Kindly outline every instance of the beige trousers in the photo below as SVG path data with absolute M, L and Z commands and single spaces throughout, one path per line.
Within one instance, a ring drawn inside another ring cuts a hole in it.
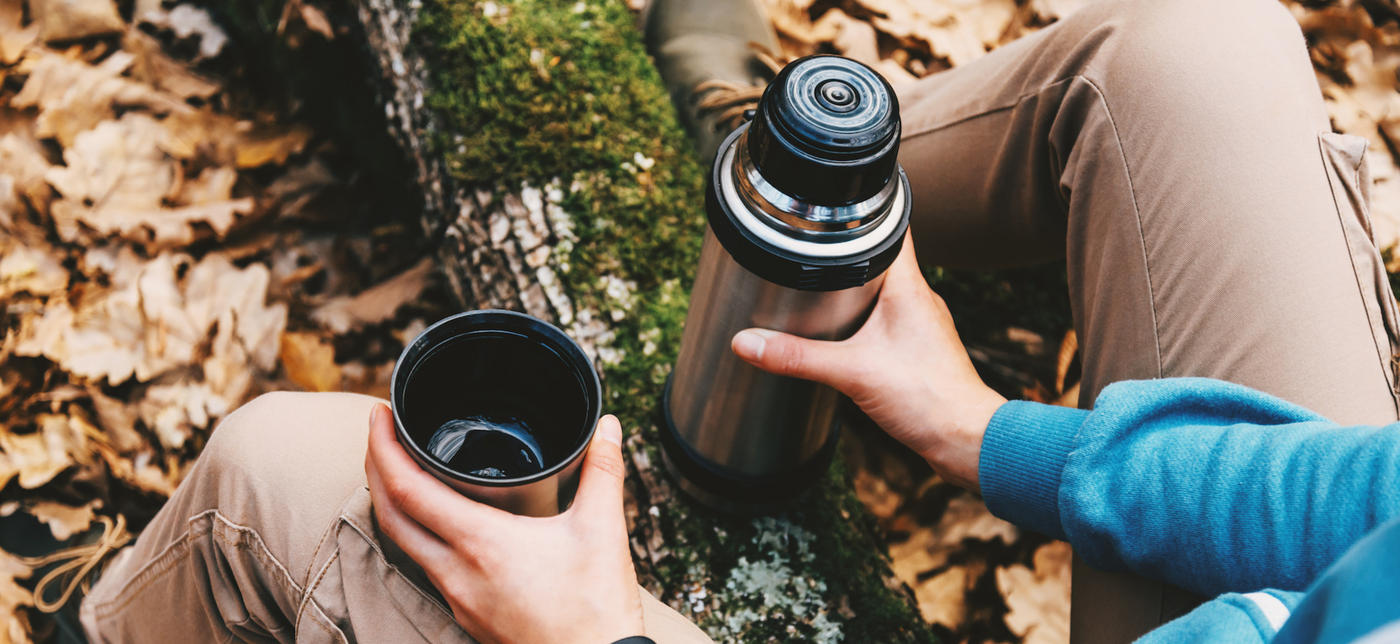
M 363 469 L 370 409 L 377 399 L 352 394 L 275 393 L 263 396 L 238 409 L 221 423 L 185 481 L 132 547 L 120 553 L 81 605 L 81 620 L 91 642 L 146 644 L 247 641 L 288 643 L 381 642 L 393 644 L 471 642 L 419 567 L 380 533 L 373 517 Z M 711 641 L 694 625 L 642 589 L 646 634 L 660 644 L 703 644 Z
M 1393 361 L 1397 346 L 1396 304 L 1370 233 L 1363 139 L 1332 133 L 1299 26 L 1276 0 L 1103 0 L 1091 3 L 1067 19 L 966 65 L 899 89 L 905 135 L 900 157 L 913 187 L 914 219 L 911 229 L 922 261 L 953 267 L 1004 267 L 1067 258 L 1072 305 L 1084 366 L 1080 403 L 1089 407 L 1103 387 L 1118 380 L 1194 376 L 1230 380 L 1282 397 L 1344 423 L 1388 423 L 1398 418 Z M 1078 644 L 1115 644 L 1129 641 L 1194 605 L 1188 593 L 1131 575 L 1098 573 L 1075 561 L 1071 637 Z

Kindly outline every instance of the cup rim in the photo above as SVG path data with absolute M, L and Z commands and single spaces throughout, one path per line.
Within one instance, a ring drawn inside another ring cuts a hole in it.
M 497 488 L 519 487 L 550 478 L 572 465 L 590 446 L 602 413 L 601 383 L 593 363 L 578 343 L 553 324 L 521 312 L 498 309 L 482 309 L 453 314 L 429 326 L 406 347 L 397 359 L 391 380 L 390 404 L 400 445 L 416 456 L 421 465 L 431 466 L 435 472 L 472 485 Z M 454 470 L 422 449 L 408 433 L 400 412 L 402 393 L 414 368 L 435 351 L 429 345 L 444 345 L 451 340 L 468 335 L 471 331 L 496 331 L 533 333 L 544 336 L 554 350 L 580 373 L 592 415 L 578 445 L 566 458 L 541 471 L 527 476 L 512 478 L 486 478 Z M 460 327 L 460 333 L 450 327 Z M 434 336 L 447 333 L 441 339 Z M 410 361 L 404 359 L 411 355 L 414 359 Z

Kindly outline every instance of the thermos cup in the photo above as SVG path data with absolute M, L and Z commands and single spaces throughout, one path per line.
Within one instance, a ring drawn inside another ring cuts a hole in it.
M 590 360 L 573 340 L 552 325 L 522 313 L 484 309 L 455 315 L 430 326 L 406 348 L 396 365 L 391 384 L 391 403 L 400 444 L 423 469 L 469 498 L 524 516 L 552 516 L 566 510 L 578 487 L 581 463 L 601 414 L 601 386 Z
M 664 397 L 663 458 L 686 492 L 711 507 L 734 512 L 764 512 L 798 495 L 822 476 L 836 452 L 838 392 L 812 382 L 768 374 L 743 362 L 731 351 L 731 338 L 749 326 L 772 329 L 814 339 L 841 340 L 853 334 L 871 313 L 887 269 L 900 251 L 910 217 L 909 184 L 896 160 L 901 130 L 897 100 L 890 86 L 872 69 L 844 57 L 817 55 L 789 63 L 766 89 L 751 120 L 728 137 L 717 152 L 708 187 L 706 205 L 708 224 L 679 354 Z

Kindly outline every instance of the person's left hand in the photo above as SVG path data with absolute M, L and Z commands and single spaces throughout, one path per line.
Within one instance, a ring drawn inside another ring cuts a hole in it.
M 642 606 L 625 528 L 622 487 L 625 469 L 620 449 L 621 429 L 615 416 L 603 416 L 583 464 L 579 488 L 571 509 L 553 518 L 521 517 L 465 498 L 420 468 L 397 442 L 391 411 L 381 403 L 372 411 L 366 470 L 375 513 L 383 532 L 419 564 L 447 601 L 457 622 L 482 644 L 570 643 L 609 644 L 628 637 L 643 635 Z

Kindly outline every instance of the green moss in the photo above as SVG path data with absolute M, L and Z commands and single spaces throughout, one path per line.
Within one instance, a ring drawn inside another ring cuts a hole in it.
M 430 63 L 432 94 L 425 99 L 442 129 L 430 135 L 456 179 L 466 184 L 515 191 L 525 181 L 537 187 L 558 177 L 562 208 L 572 216 L 577 241 L 561 248 L 560 278 L 576 308 L 611 320 L 614 354 L 605 362 L 606 406 L 631 431 L 643 432 L 653 446 L 661 389 L 677 353 L 703 230 L 704 171 L 683 133 L 657 73 L 644 53 L 633 15 L 620 0 L 478 2 L 424 1 L 413 43 Z M 718 515 L 681 499 L 658 510 L 672 555 L 654 567 L 667 599 L 682 597 L 701 626 L 724 641 L 932 642 L 917 613 L 882 583 L 883 546 L 874 539 L 875 524 L 853 493 L 844 465 L 837 462 L 825 480 L 783 518 L 757 521 Z

